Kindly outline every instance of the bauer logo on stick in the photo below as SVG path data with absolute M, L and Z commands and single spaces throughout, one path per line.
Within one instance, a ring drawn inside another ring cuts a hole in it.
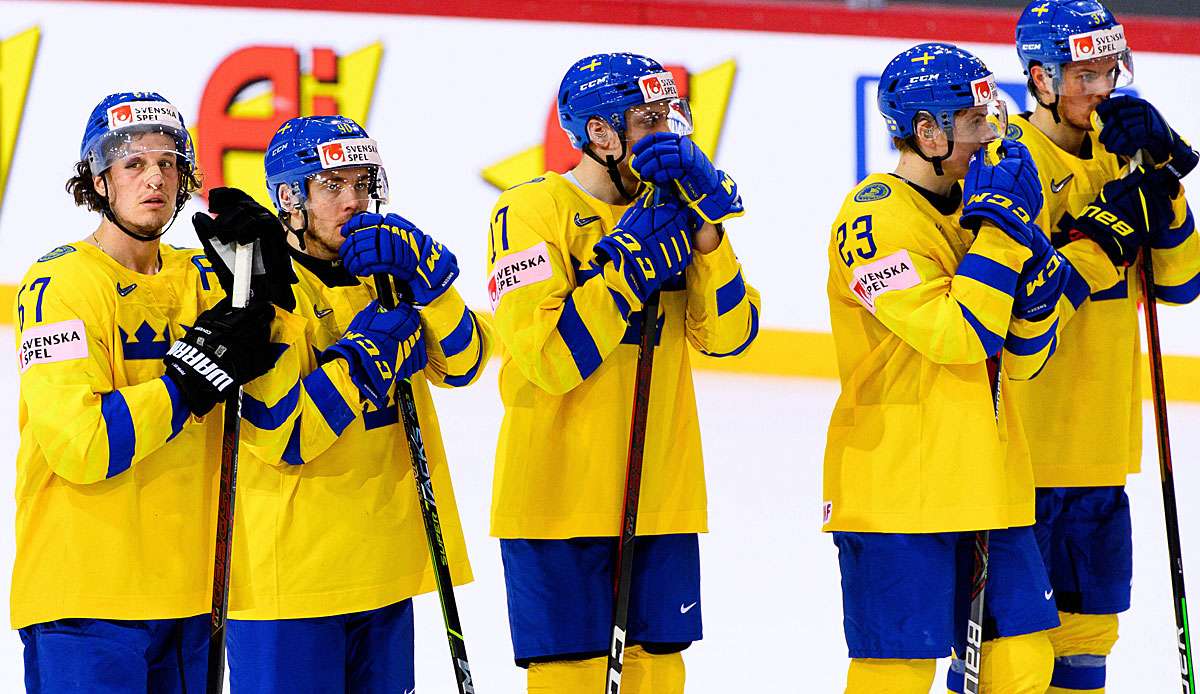
M 660 72 L 639 78 L 638 83 L 644 99 L 647 103 L 667 98 L 678 98 L 678 90 L 674 78 L 670 72 Z

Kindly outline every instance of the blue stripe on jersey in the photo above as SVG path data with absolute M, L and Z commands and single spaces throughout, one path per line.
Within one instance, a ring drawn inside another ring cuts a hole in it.
M 469 308 L 465 308 L 459 323 L 450 334 L 440 341 L 439 345 L 445 357 L 450 358 L 457 355 L 467 348 L 471 343 L 477 327 L 474 316 Z
M 309 396 L 335 435 L 340 435 L 354 418 L 354 413 L 332 383 L 323 369 L 319 368 L 303 378 L 304 386 Z
M 619 312 L 624 319 L 628 322 L 632 308 L 626 299 L 621 294 L 610 288 L 608 290 Z
M 1011 334 L 1007 336 L 1005 346 L 1008 351 L 1019 356 L 1031 356 L 1039 353 L 1052 342 L 1056 335 L 1059 321 L 1055 319 L 1054 323 L 1044 332 L 1034 337 L 1028 338 L 1021 337 Z
M 455 387 L 459 387 L 469 385 L 477 375 L 482 364 L 483 351 L 481 347 L 478 352 L 477 358 L 473 366 L 465 373 L 461 375 L 447 375 L 443 382 L 448 385 Z
M 1189 206 L 1186 211 L 1186 215 L 1182 223 L 1177 227 L 1170 229 L 1159 235 L 1151 234 L 1149 246 L 1154 249 L 1168 249 L 1177 247 L 1185 241 L 1195 231 L 1193 214 Z
M 747 339 L 735 349 L 729 352 L 724 353 L 702 352 L 710 357 L 722 357 L 737 356 L 747 349 L 757 336 L 759 325 L 759 317 L 757 308 L 752 304 L 750 304 L 750 322 Z
M 992 356 L 998 354 L 1003 346 L 1003 339 L 999 336 L 992 332 L 981 323 L 967 307 L 960 302 L 958 302 L 964 318 L 975 332 L 984 350 L 985 356 Z
M 101 395 L 101 412 L 107 431 L 109 446 L 109 460 L 106 478 L 110 478 L 128 469 L 131 465 L 136 443 L 136 435 L 130 411 L 122 394 L 118 390 Z
M 1177 304 L 1186 304 L 1195 300 L 1200 293 L 1200 273 L 1187 282 L 1180 285 L 1168 286 L 1160 285 L 1156 283 L 1155 287 L 1156 291 L 1156 295 L 1159 300 Z
M 1090 288 L 1079 272 L 1072 272 L 1064 292 L 1074 308 L 1078 309 L 1089 296 L 1091 292 Z
M 1091 301 L 1099 301 L 1119 299 L 1123 299 L 1128 297 L 1128 281 L 1125 275 L 1114 285 L 1106 289 L 1095 292 L 1091 295 Z
M 290 465 L 302 465 L 305 461 L 301 458 L 300 447 L 301 417 L 298 416 L 295 421 L 293 429 L 286 446 L 281 457 L 283 461 Z
M 579 314 L 572 297 L 568 297 L 563 306 L 562 312 L 557 326 L 557 330 L 569 349 L 581 377 L 585 379 L 593 373 L 600 365 L 602 360 L 595 342 Z
M 243 393 L 242 412 L 243 418 L 258 428 L 264 430 L 275 430 L 284 424 L 289 416 L 294 412 L 299 402 L 300 385 L 298 381 L 288 393 L 273 406 L 269 406 L 248 394 Z
M 998 262 L 976 253 L 967 253 L 956 270 L 956 275 L 966 276 L 1010 296 L 1014 294 L 1019 279 L 1018 273 Z
M 171 433 L 167 439 L 169 441 L 179 434 L 187 420 L 190 414 L 190 412 L 178 388 L 172 379 L 164 375 L 160 378 L 164 383 L 171 402 Z
M 735 277 L 729 282 L 717 289 L 716 293 L 717 305 L 717 312 L 718 316 L 723 315 L 737 306 L 742 301 L 746 294 L 745 283 L 740 269 Z

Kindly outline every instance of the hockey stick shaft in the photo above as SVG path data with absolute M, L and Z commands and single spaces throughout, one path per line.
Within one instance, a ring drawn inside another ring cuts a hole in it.
M 964 668 L 964 694 L 978 694 L 980 690 L 980 671 L 982 664 L 982 653 L 985 595 L 989 569 L 989 552 L 990 530 L 980 530 L 975 533 L 973 550 L 974 558 L 971 588 L 971 599 L 967 625 L 967 635 L 965 649 L 963 656 Z M 1001 355 L 999 354 L 993 359 L 989 359 L 989 365 L 994 415 L 999 423 L 999 415 L 1001 384 Z
M 1170 568 L 1176 626 L 1176 635 L 1182 691 L 1186 694 L 1196 694 L 1187 609 L 1180 534 L 1169 433 L 1167 405 L 1157 311 L 1152 254 L 1146 247 L 1141 255 L 1141 271 L 1152 395 Z
M 215 545 L 206 690 L 208 694 L 221 694 L 224 689 L 226 636 L 236 484 L 238 468 L 238 445 L 240 434 L 242 391 L 240 385 L 224 407 L 224 412 Z M 237 247 L 234 263 L 231 303 L 234 308 L 241 308 L 247 305 L 253 266 L 254 244 L 242 244 Z
M 640 496 L 645 438 L 647 423 L 655 340 L 657 332 L 659 296 L 655 291 L 643 306 L 630 434 L 622 515 L 622 525 L 617 552 L 617 569 L 614 588 L 614 613 L 604 694 L 619 694 L 625 647 L 636 535 L 636 525 Z
M 459 694 L 473 694 L 474 690 L 465 645 L 465 641 L 455 598 L 452 578 L 436 503 L 411 382 L 406 379 L 397 381 L 396 392 L 400 421 L 405 431 L 430 555 L 434 570 L 437 590 L 442 610 Z M 397 306 L 391 278 L 383 273 L 374 276 L 377 295 L 382 306 L 390 310 Z

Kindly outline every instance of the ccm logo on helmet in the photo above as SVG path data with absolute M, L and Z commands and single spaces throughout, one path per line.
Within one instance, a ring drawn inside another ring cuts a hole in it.
M 639 78 L 638 84 L 646 103 L 667 98 L 679 98 L 678 90 L 674 78 L 670 72 L 660 72 Z
M 107 112 L 109 130 L 133 125 L 156 124 L 182 129 L 181 121 L 177 111 L 171 105 L 161 102 L 129 102 L 110 107 Z
M 354 138 L 356 139 L 335 140 L 318 146 L 318 151 L 323 169 L 356 165 L 382 165 L 382 161 L 375 141 L 367 138 Z
M 1077 34 L 1070 36 L 1070 47 L 1072 60 L 1084 60 L 1119 53 L 1126 49 L 1126 43 L 1123 26 L 1118 25 L 1110 29 L 1099 30 L 1082 34 Z

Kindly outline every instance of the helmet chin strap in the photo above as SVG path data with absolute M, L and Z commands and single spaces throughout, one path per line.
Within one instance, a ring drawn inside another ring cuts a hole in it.
M 942 164 L 953 154 L 955 142 L 953 138 L 947 138 L 948 149 L 945 155 L 939 156 L 929 156 L 924 153 L 915 141 L 915 135 L 910 135 L 909 140 L 910 145 L 920 158 L 932 164 L 936 176 L 945 176 Z
M 586 145 L 583 149 L 584 153 L 598 163 L 605 167 L 612 182 L 619 195 L 627 202 L 633 202 L 636 198 L 642 187 L 640 183 L 634 194 L 630 194 L 624 185 L 618 166 L 627 156 L 627 142 L 625 136 L 621 133 L 620 140 L 622 147 L 621 156 L 615 158 L 609 153 L 603 160 Z
M 1062 123 L 1058 108 L 1060 101 L 1060 96 L 1056 94 L 1053 102 L 1049 104 L 1043 102 L 1039 97 L 1035 96 L 1035 99 L 1039 105 L 1045 108 L 1051 112 L 1053 119 L 1056 124 Z
M 157 234 L 143 234 L 130 230 L 121 222 L 109 204 L 107 195 L 105 194 L 102 215 L 128 236 L 138 241 L 147 242 L 159 239 L 169 230 L 178 216 L 186 200 L 177 195 L 175 210 L 170 221 Z M 107 177 L 107 171 L 103 175 L 106 186 L 106 191 L 111 188 L 111 184 Z M 161 186 L 150 186 L 157 191 L 162 187 Z

